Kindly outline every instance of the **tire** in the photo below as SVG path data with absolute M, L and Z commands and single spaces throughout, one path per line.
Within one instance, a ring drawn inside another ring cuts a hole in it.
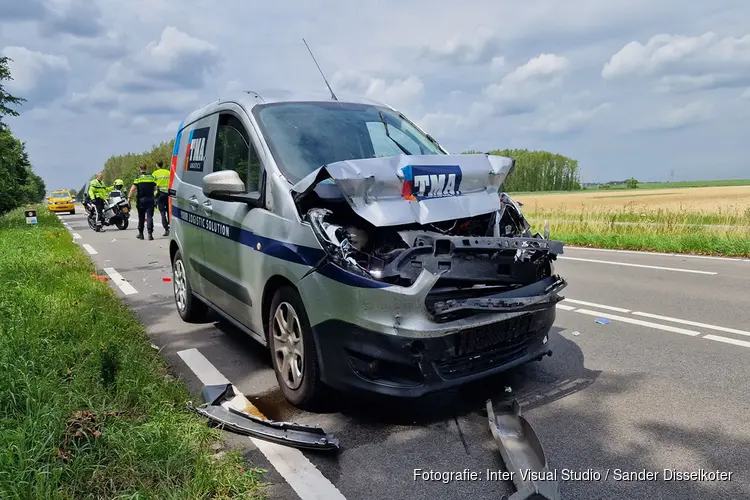
M 182 320 L 189 323 L 196 323 L 204 321 L 209 311 L 208 306 L 194 295 L 187 276 L 186 267 L 180 249 L 175 254 L 172 264 L 173 278 L 173 287 L 176 307 Z
M 98 232 L 98 228 L 96 226 L 96 221 L 94 217 L 88 216 L 87 219 L 88 224 L 91 229 L 96 232 Z
M 70 215 L 75 215 L 76 212 L 74 208 L 73 210 L 70 211 Z
M 121 218 L 123 219 L 118 219 L 118 220 L 115 224 L 118 229 L 121 230 L 125 230 L 128 228 L 129 224 L 129 220 L 127 219 Z
M 294 288 L 285 286 L 276 291 L 270 308 L 268 322 L 268 336 L 270 353 L 278 384 L 286 399 L 295 406 L 303 410 L 314 411 L 320 409 L 326 401 L 329 391 L 320 378 L 320 372 L 316 346 L 309 320 L 300 296 Z M 291 324 L 291 337 L 286 343 L 282 339 L 290 335 L 280 329 L 280 323 L 276 321 L 277 312 Z M 297 352 L 288 368 L 284 367 L 282 348 L 295 348 Z M 300 375 L 295 379 L 291 371 L 295 365 Z

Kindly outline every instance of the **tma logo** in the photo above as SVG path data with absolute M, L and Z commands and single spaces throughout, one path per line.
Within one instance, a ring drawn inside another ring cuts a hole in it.
M 409 165 L 401 169 L 404 175 L 402 191 L 402 195 L 406 200 L 413 201 L 450 196 L 460 196 L 460 187 L 462 176 L 461 168 L 456 165 L 415 166 Z
M 199 172 L 203 171 L 206 154 L 207 141 L 209 134 L 210 128 L 206 127 L 191 131 L 186 149 L 185 170 Z

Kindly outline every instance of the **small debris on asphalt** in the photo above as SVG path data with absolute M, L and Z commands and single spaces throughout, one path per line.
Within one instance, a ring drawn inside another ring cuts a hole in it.
M 110 241 L 113 242 L 117 241 L 116 240 L 116 238 L 114 238 Z
M 610 323 L 610 320 L 606 318 L 597 318 L 595 321 L 597 324 L 606 325 Z
M 151 346 L 153 349 L 158 350 L 159 350 L 159 347 L 156 345 L 152 343 Z
M 573 330 L 572 335 L 576 336 L 580 335 L 580 332 L 578 331 L 574 331 Z
M 104 276 L 100 276 L 95 274 L 93 274 L 90 276 L 94 279 L 96 279 L 102 281 L 107 281 L 110 279 Z
M 510 393 L 512 392 L 512 388 L 508 386 L 506 386 L 504 390 L 506 391 L 504 392 Z
M 162 281 L 167 282 L 171 282 L 171 278 L 169 277 L 164 277 L 163 276 Z

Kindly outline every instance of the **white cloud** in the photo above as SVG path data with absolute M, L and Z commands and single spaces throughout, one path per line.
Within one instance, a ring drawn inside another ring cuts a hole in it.
M 542 132 L 555 135 L 567 134 L 582 131 L 587 124 L 597 117 L 612 109 L 612 103 L 603 103 L 596 106 L 584 109 L 568 110 L 557 109 L 552 112 L 545 113 L 529 127 L 526 129 L 531 131 Z
M 441 62 L 457 64 L 479 64 L 488 62 L 496 55 L 498 44 L 495 30 L 487 26 L 482 26 L 467 32 L 460 32 L 442 43 L 431 46 L 423 46 L 419 54 L 424 57 Z
M 3 49 L 2 55 L 11 58 L 10 67 L 13 79 L 6 84 L 8 89 L 11 93 L 27 99 L 26 109 L 31 108 L 54 101 L 66 91 L 68 76 L 70 69 L 67 57 L 59 55 L 48 54 L 30 50 L 24 47 L 12 46 Z
M 119 107 L 124 115 L 170 115 L 182 113 L 196 105 L 201 90 L 206 86 L 207 80 L 217 69 L 223 59 L 215 46 L 203 40 L 191 36 L 169 25 L 163 31 L 159 40 L 150 43 L 138 53 L 115 62 L 108 68 L 104 80 L 93 85 L 87 93 L 74 93 L 66 105 L 68 109 L 82 111 L 93 108 L 104 108 Z
M 148 44 L 141 52 L 125 60 L 116 62 L 110 67 L 106 77 L 107 83 L 112 88 L 129 91 L 143 91 L 166 90 L 178 88 L 199 89 L 205 85 L 207 76 L 213 72 L 222 60 L 221 52 L 213 45 L 203 40 L 191 36 L 172 26 L 167 26 L 163 31 L 159 40 Z
M 606 80 L 613 81 L 647 77 L 658 78 L 655 89 L 660 92 L 684 92 L 736 86 L 744 86 L 750 82 L 750 34 L 741 37 L 721 36 L 712 32 L 707 32 L 702 35 L 693 37 L 681 35 L 660 34 L 653 37 L 645 44 L 635 41 L 628 43 L 610 58 L 601 71 L 601 76 Z
M 357 71 L 337 71 L 331 78 L 330 82 L 334 91 L 343 90 L 358 93 L 369 99 L 381 102 L 407 113 L 420 107 L 424 93 L 424 83 L 419 77 L 411 76 L 401 79 L 388 80 L 381 78 L 376 78 Z
M 533 99 L 543 92 L 560 85 L 570 64 L 566 58 L 553 54 L 540 54 L 504 76 L 500 83 L 494 83 L 489 85 L 484 89 L 484 93 L 492 102 L 502 104 L 514 108 L 518 106 L 526 106 Z
M 660 114 L 657 114 L 654 119 L 650 119 L 643 123 L 638 128 L 642 130 L 673 130 L 703 123 L 713 119 L 714 105 L 706 101 L 693 101 L 683 106 L 672 108 Z
M 750 99 L 750 88 L 748 88 L 741 94 L 740 98 L 745 99 Z

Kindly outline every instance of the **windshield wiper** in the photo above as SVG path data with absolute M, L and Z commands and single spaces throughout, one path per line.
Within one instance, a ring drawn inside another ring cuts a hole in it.
M 382 122 L 384 126 L 386 135 L 393 143 L 397 145 L 402 152 L 407 155 L 411 155 L 411 153 L 403 146 L 396 140 L 392 138 L 389 132 L 389 128 L 386 120 L 382 112 L 383 111 L 379 111 L 379 115 Z

